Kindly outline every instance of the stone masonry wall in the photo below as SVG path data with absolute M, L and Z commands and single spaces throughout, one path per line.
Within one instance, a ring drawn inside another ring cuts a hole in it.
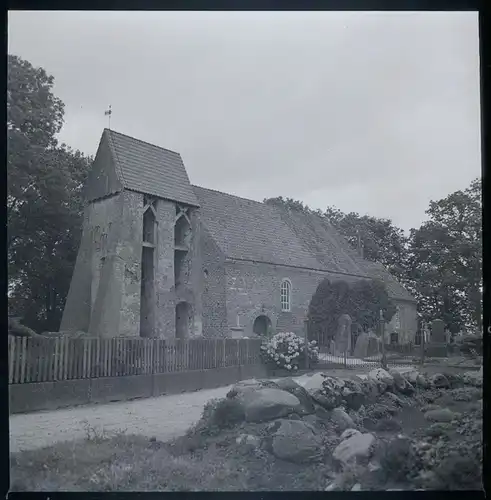
M 140 302 L 142 211 L 142 194 L 126 191 L 118 195 L 90 203 L 89 223 L 93 234 L 91 267 L 92 275 L 92 288 L 91 292 L 92 304 L 89 333 L 103 337 L 126 336 L 139 336 Z
M 201 226 L 199 214 L 199 209 L 191 209 L 189 212 L 189 217 L 191 224 L 191 232 L 189 244 L 189 250 L 183 260 L 183 264 L 182 283 L 176 287 L 175 291 L 176 295 L 176 306 L 179 301 L 187 302 L 192 306 L 193 318 L 190 327 L 189 336 L 193 337 L 202 336 L 202 301 L 203 279 L 203 271 L 201 257 L 200 236 Z
M 175 304 L 174 281 L 174 235 L 175 205 L 173 202 L 159 199 L 156 205 L 157 219 L 158 223 L 157 228 L 157 252 L 155 266 L 155 294 L 156 298 L 155 311 L 155 336 L 161 338 L 175 338 Z
M 256 317 L 263 314 L 269 317 L 274 331 L 291 331 L 302 335 L 309 302 L 319 283 L 326 277 L 334 279 L 342 279 L 348 282 L 352 282 L 362 278 L 318 271 L 311 271 L 267 264 L 236 261 L 228 261 L 226 264 L 227 312 L 228 327 L 236 327 L 238 315 L 240 324 L 244 329 L 243 336 L 250 336 L 253 332 L 253 324 Z M 291 312 L 282 312 L 280 304 L 280 291 L 281 281 L 285 278 L 289 279 L 292 285 L 291 302 Z
M 206 229 L 202 226 L 201 235 L 201 245 L 202 265 L 203 293 L 202 295 L 203 319 L 202 332 L 204 337 L 223 337 L 227 336 L 227 325 L 225 267 L 225 260 L 223 254 L 217 246 Z

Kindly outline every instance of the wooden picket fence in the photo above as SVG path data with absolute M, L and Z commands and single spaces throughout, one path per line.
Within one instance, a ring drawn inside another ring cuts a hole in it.
M 191 339 L 185 340 L 113 338 L 109 339 L 95 338 L 72 339 L 64 337 L 50 338 L 25 338 L 9 337 L 9 383 L 13 384 L 77 379 L 177 372 L 257 364 L 260 363 L 260 339 Z

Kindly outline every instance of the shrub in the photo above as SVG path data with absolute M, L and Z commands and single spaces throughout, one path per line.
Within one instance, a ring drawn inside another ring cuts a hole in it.
M 343 314 L 347 314 L 352 318 L 353 328 L 360 328 L 366 331 L 377 327 L 379 319 L 379 311 L 383 309 L 385 321 L 389 322 L 397 310 L 389 297 L 384 284 L 377 280 L 362 280 L 350 285 L 343 281 L 330 281 L 326 279 L 320 283 L 310 301 L 308 313 L 309 323 L 309 335 L 324 335 L 325 331 L 332 337 L 336 331 L 339 317 Z M 329 340 L 324 337 L 324 341 Z
M 301 337 L 293 333 L 289 332 L 284 333 L 280 332 L 264 343 L 261 347 L 261 351 L 263 358 L 266 363 L 279 368 L 283 368 L 290 371 L 296 371 L 300 366 L 305 366 L 305 340 Z M 308 342 L 307 350 L 309 358 L 309 365 L 315 365 L 318 361 L 318 348 L 315 341 Z

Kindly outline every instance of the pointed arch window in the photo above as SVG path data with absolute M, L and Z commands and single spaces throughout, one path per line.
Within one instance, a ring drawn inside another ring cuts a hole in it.
M 283 279 L 281 283 L 280 292 L 280 296 L 281 310 L 284 312 L 289 312 L 291 309 L 291 291 L 292 287 L 290 279 Z

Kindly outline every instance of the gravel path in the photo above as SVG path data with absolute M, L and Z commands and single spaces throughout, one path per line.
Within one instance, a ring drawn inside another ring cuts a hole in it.
M 224 397 L 232 386 L 228 386 L 215 389 L 129 401 L 83 406 L 24 414 L 10 415 L 10 451 L 13 452 L 44 447 L 60 441 L 70 441 L 86 437 L 88 428 L 101 432 L 124 431 L 129 434 L 138 434 L 150 437 L 154 436 L 159 440 L 165 441 L 183 435 L 187 429 L 199 420 L 205 403 L 211 399 Z M 355 370 L 329 370 L 332 376 L 342 376 L 348 374 L 355 374 Z M 308 379 L 309 375 L 303 375 L 294 379 L 301 385 Z M 356 370 L 357 374 L 366 370 Z

